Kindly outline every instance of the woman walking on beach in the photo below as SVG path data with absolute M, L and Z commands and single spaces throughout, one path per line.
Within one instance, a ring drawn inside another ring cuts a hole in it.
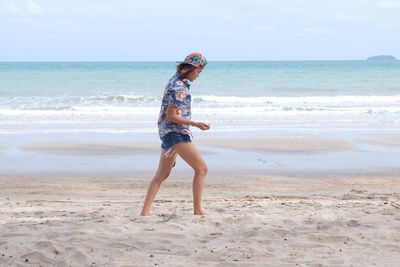
M 191 53 L 181 62 L 177 65 L 177 72 L 169 81 L 165 89 L 158 121 L 158 128 L 161 141 L 161 152 L 158 169 L 148 189 L 141 215 L 148 215 L 153 201 L 158 191 L 161 184 L 169 175 L 178 155 L 188 164 L 194 169 L 193 190 L 194 215 L 204 215 L 201 206 L 201 198 L 204 185 L 204 181 L 207 171 L 207 165 L 192 142 L 192 137 L 189 126 L 197 127 L 202 130 L 208 130 L 211 126 L 203 122 L 196 122 L 191 120 L 191 97 L 189 89 L 193 81 L 196 80 L 207 63 L 206 57 L 199 53 Z

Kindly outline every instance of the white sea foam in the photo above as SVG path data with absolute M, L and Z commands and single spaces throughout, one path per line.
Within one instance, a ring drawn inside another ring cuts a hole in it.
M 0 108 L 39 110 L 66 110 L 81 107 L 97 107 L 101 106 L 112 107 L 150 107 L 159 106 L 161 99 L 160 97 L 140 95 L 100 95 L 96 96 L 86 96 L 74 97 L 68 96 L 46 97 L 0 97 Z M 226 107 L 234 105 L 249 105 L 264 106 L 281 104 L 282 105 L 317 105 L 332 104 L 336 106 L 365 106 L 372 105 L 376 106 L 389 104 L 396 105 L 400 105 L 400 95 L 380 96 L 314 96 L 292 97 L 272 97 L 267 96 L 257 97 L 243 97 L 237 96 L 193 95 L 193 103 L 201 106 L 214 105 L 212 106 Z
M 291 125 L 309 127 L 322 127 L 326 125 L 346 125 L 350 127 L 370 125 L 400 125 L 400 95 L 386 96 L 328 96 L 298 97 L 250 97 L 202 95 L 193 97 L 192 110 L 194 119 L 212 121 L 214 125 L 221 127 L 234 127 L 238 125 L 253 127 L 265 125 L 284 127 Z M 46 97 L 0 97 L 0 129 L 4 131 L 22 131 L 35 128 L 57 128 L 61 131 L 84 131 L 87 125 L 106 131 L 111 127 L 119 131 L 137 129 L 141 127 L 155 127 L 160 107 L 161 99 L 154 96 L 134 95 L 103 95 L 99 96 L 75 97 L 68 96 Z
M 400 95 L 384 96 L 356 96 L 352 95 L 340 96 L 314 96 L 292 97 L 270 97 L 266 96 L 260 97 L 250 97 L 228 96 L 202 95 L 194 97 L 194 101 L 203 102 L 215 103 L 232 104 L 253 104 L 257 105 L 264 104 L 283 104 L 312 103 L 326 104 L 339 103 L 352 103 L 360 105 L 371 103 L 400 103 Z
M 296 97 L 249 97 L 204 95 L 194 97 L 193 109 L 199 114 L 208 115 L 228 115 L 233 114 L 247 116 L 263 114 L 267 115 L 272 113 L 285 115 L 306 114 L 348 114 L 379 113 L 383 114 L 400 113 L 400 95 L 388 96 L 350 96 Z M 24 97 L 0 98 L 0 116 L 29 116 L 33 117 L 48 116 L 58 116 L 62 117 L 99 115 L 106 116 L 128 116 L 141 115 L 145 117 L 151 114 L 158 114 L 161 99 L 154 97 L 149 97 L 133 95 L 122 96 L 60 97 Z M 131 99 L 132 102 L 122 100 L 123 99 Z M 115 101 L 121 97 L 121 100 Z

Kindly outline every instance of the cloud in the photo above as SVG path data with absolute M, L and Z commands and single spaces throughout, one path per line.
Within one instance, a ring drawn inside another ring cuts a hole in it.
M 22 17 L 28 17 L 35 16 L 43 14 L 43 10 L 35 1 L 31 0 L 12 0 L 5 5 L 5 9 L 9 12 L 11 16 Z
M 257 32 L 270 32 L 276 29 L 275 28 L 275 27 L 268 25 L 256 25 L 251 28 L 252 29 Z
M 372 18 L 371 19 L 371 14 L 368 13 L 352 12 L 349 11 L 346 13 L 342 11 L 338 11 L 340 12 L 336 12 L 324 15 L 327 18 L 331 20 L 336 22 L 353 23 L 366 23 L 371 22 Z
M 379 8 L 390 9 L 400 9 L 400 2 L 398 1 L 391 1 L 387 0 L 389 1 L 378 1 L 377 5 Z
M 30 17 L 26 17 L 20 16 L 22 17 L 14 17 L 6 18 L 5 22 L 6 21 L 12 24 L 13 25 L 17 24 L 28 25 L 31 27 L 38 28 L 44 28 L 48 25 L 44 23 L 37 20 L 37 19 Z
M 151 0 L 143 1 L 121 0 L 0 0 L 0 37 L 2 46 L 9 49 L 0 49 L 0 59 L 21 59 L 25 54 L 26 60 L 35 59 L 29 47 L 23 51 L 16 43 L 26 44 L 37 43 L 37 55 L 45 59 L 53 58 L 63 60 L 81 59 L 86 60 L 114 59 L 157 60 L 170 60 L 180 57 L 182 50 L 186 51 L 196 49 L 201 50 L 217 59 L 276 58 L 288 59 L 303 58 L 356 58 L 363 54 L 360 47 L 366 50 L 379 49 L 383 51 L 395 50 L 395 44 L 399 44 L 400 18 L 397 14 L 400 7 L 400 0 L 254 0 L 250 1 L 234 0 Z M 323 43 L 332 48 L 330 51 L 317 47 L 315 43 Z M 79 43 L 79 52 L 70 45 Z M 345 45 L 350 42 L 355 44 L 351 47 Z M 55 49 L 47 51 L 50 46 Z
M 399 31 L 399 27 L 398 29 L 397 25 L 394 25 L 391 23 L 384 22 L 379 24 L 380 29 L 384 30 L 382 31 L 393 32 L 397 32 Z
M 310 35 L 322 35 L 330 33 L 330 31 L 326 29 L 314 27 L 307 27 L 303 29 L 303 32 Z

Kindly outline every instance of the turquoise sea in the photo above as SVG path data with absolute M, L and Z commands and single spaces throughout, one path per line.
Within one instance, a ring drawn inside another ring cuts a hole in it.
M 352 127 L 354 122 L 366 121 L 377 125 L 388 121 L 398 124 L 400 116 L 400 61 L 386 62 L 351 61 L 309 61 L 257 62 L 210 62 L 201 76 L 192 86 L 193 106 L 197 114 L 222 124 L 227 119 L 235 126 L 232 114 L 248 117 L 248 125 L 270 122 L 269 116 L 301 116 L 309 114 L 318 121 L 321 115 L 333 115 L 333 124 L 337 117 L 339 123 L 345 117 Z M 43 63 L 0 63 L 0 120 L 2 127 L 0 131 L 7 131 L 9 125 L 18 124 L 22 119 L 25 123 L 54 122 L 73 121 L 78 114 L 80 121 L 88 120 L 91 124 L 113 120 L 127 123 L 136 114 L 140 116 L 134 120 L 149 126 L 146 122 L 157 117 L 160 98 L 167 80 L 174 74 L 175 62 L 100 62 L 96 63 L 80 62 L 47 62 Z M 298 124 L 308 125 L 310 121 L 305 118 L 299 118 Z
M 381 62 L 355 61 L 257 61 L 244 62 L 210 62 L 197 83 L 196 90 L 202 95 L 254 97 L 259 96 L 285 96 L 289 97 L 314 96 L 379 95 L 400 95 L 400 61 Z M 11 96 L 82 96 L 105 95 L 113 96 L 126 95 L 158 96 L 167 79 L 173 74 L 175 66 L 174 62 L 53 62 L 31 63 L 0 63 L 0 97 Z
M 355 138 L 355 133 L 388 135 L 400 133 L 400 61 L 380 62 L 358 61 L 244 61 L 240 62 L 210 62 L 191 88 L 193 119 L 211 122 L 212 128 L 207 136 L 246 135 L 276 136 L 320 133 L 329 137 L 345 139 Z M 100 142 L 118 140 L 151 140 L 158 143 L 156 123 L 164 87 L 168 80 L 175 72 L 176 62 L 12 62 L 1 62 L 0 67 L 0 150 L 1 155 L 0 170 L 16 170 L 17 162 L 21 165 L 21 158 L 30 158 L 28 151 L 19 149 L 21 145 L 40 142 L 70 140 L 96 140 Z M 375 162 L 373 157 L 359 166 Z M 394 155 L 382 150 L 379 155 Z M 195 131 L 195 138 L 205 135 Z M 26 166 L 32 166 L 31 161 L 26 160 Z M 389 160 L 391 167 L 397 163 Z

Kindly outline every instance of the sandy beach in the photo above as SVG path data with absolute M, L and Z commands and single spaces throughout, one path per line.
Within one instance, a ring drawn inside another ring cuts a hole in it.
M 217 173 L 209 175 L 204 196 L 204 203 L 208 216 L 192 216 L 191 173 L 176 172 L 164 183 L 154 204 L 151 217 L 138 216 L 150 177 L 150 173 L 125 174 L 96 174 L 70 177 L 66 174 L 52 175 L 0 176 L 0 266 L 6 266 L 396 266 L 400 260 L 400 180 L 396 173 L 264 173 Z
M 209 267 L 400 267 L 400 27 L 400 0 L 345 1 L 82 1 L 1 0 L 0 12 L 0 267 Z M 179 157 L 164 160 L 165 150 L 188 138 L 179 140 L 169 132 L 188 134 L 195 147 L 185 144 L 175 149 L 189 164 Z M 172 165 L 171 175 L 161 186 L 147 215 L 159 181 L 169 173 Z
M 162 186 L 155 200 L 150 216 L 139 217 L 148 186 L 157 168 L 160 155 L 160 142 L 157 125 L 163 88 L 175 70 L 176 60 L 159 62 L 7 62 L 0 65 L 0 266 L 74 266 L 172 266 L 299 266 L 303 267 L 326 266 L 400 266 L 400 119 L 399 62 L 385 63 L 354 61 L 213 61 L 192 88 L 193 120 L 212 123 L 209 131 L 202 131 L 192 126 L 193 140 L 209 168 L 203 198 L 206 216 L 193 216 L 192 169 L 179 158 L 171 176 Z

